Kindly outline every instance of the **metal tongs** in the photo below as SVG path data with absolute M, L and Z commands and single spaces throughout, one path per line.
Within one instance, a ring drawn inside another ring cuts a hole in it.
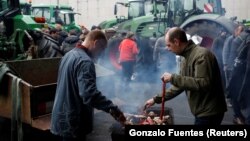
M 164 113 L 165 109 L 164 108 L 165 100 L 166 86 L 166 82 L 164 82 L 163 78 L 162 81 L 162 99 L 161 108 L 160 119 L 163 120 Z M 147 116 L 147 115 L 146 111 L 147 107 L 145 104 L 142 111 L 143 115 Z
M 162 79 L 162 99 L 161 108 L 160 119 L 163 120 L 164 112 L 165 111 L 164 108 L 165 100 L 166 86 L 166 81 L 165 83 Z

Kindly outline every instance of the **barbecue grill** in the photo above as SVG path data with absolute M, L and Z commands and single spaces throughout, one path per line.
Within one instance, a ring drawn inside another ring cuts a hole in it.
M 163 126 L 172 125 L 174 124 L 173 110 L 171 108 L 167 107 L 164 108 L 164 111 L 163 120 L 160 120 L 161 108 L 159 107 L 151 107 L 147 109 L 146 110 L 146 111 L 142 113 L 142 112 L 140 113 L 140 109 L 137 110 L 140 114 L 132 113 L 124 113 L 124 114 L 127 119 L 127 124 L 132 125 L 142 125 L 140 126 L 149 125 L 159 125 Z M 110 128 L 111 136 L 112 141 L 124 141 L 125 139 L 125 129 L 122 125 L 118 123 L 114 123 Z M 129 106 L 127 107 L 132 107 L 130 106 Z M 134 109 L 136 109 L 135 106 Z M 129 108 L 127 109 L 132 109 L 130 108 Z M 126 112 L 125 110 L 124 112 Z

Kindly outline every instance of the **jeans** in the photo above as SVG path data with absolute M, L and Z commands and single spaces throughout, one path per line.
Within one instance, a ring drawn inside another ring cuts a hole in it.
M 232 99 L 231 97 L 232 106 L 234 114 L 234 118 L 239 118 L 244 119 L 244 117 L 241 111 L 241 109 L 239 101 L 238 102 L 237 97 L 233 97 Z
M 126 84 L 127 83 L 131 81 L 131 77 L 134 71 L 134 69 L 135 61 L 127 61 L 125 62 L 121 62 L 122 68 L 122 72 L 123 78 Z
M 204 117 L 195 117 L 195 125 L 220 125 L 223 119 L 224 115 L 224 113 L 220 113 L 222 114 L 213 115 Z

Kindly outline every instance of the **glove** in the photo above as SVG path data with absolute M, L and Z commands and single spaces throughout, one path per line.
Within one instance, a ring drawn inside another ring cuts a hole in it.
M 126 120 L 126 118 L 123 113 L 118 107 L 113 107 L 115 108 L 111 108 L 109 112 L 114 118 L 116 120 L 122 124 L 124 125 Z
M 147 100 L 144 106 L 143 112 L 144 111 L 148 108 L 154 105 L 155 103 L 154 98 L 150 98 L 152 99 Z

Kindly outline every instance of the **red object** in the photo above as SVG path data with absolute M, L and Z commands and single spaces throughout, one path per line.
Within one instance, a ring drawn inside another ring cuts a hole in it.
M 152 120 L 149 116 L 146 120 L 150 125 L 154 125 L 154 123 L 153 118 Z
M 164 115 L 164 111 L 165 97 L 166 88 L 166 84 L 163 80 L 162 85 L 162 103 L 161 108 L 160 119 L 162 120 Z
M 124 39 L 120 44 L 119 46 L 120 56 L 119 58 L 120 62 L 131 61 L 135 61 L 136 59 L 136 55 L 139 53 L 137 45 L 135 41 L 130 39 Z
M 38 23 L 45 23 L 46 21 L 44 17 L 34 17 L 34 21 Z

